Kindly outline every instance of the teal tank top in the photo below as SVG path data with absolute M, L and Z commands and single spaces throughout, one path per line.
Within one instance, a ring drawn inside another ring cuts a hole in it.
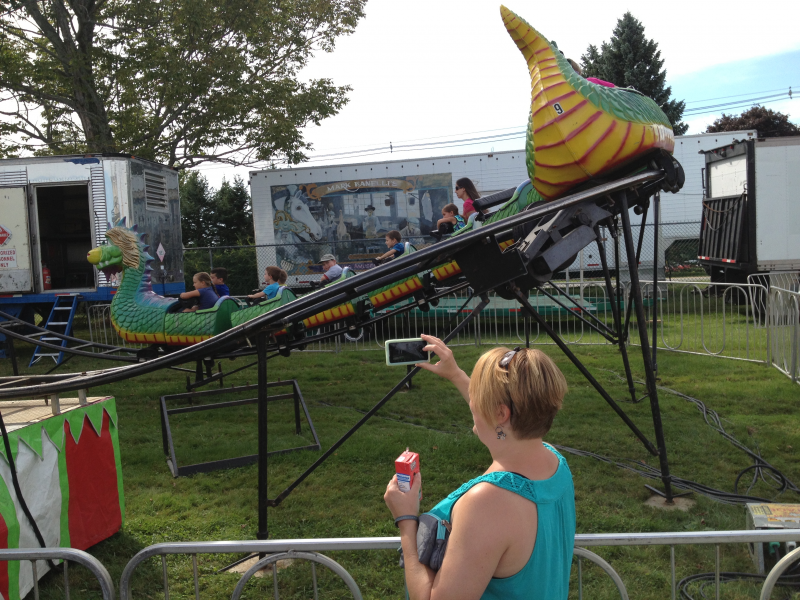
M 565 458 L 547 443 L 543 445 L 558 457 L 559 465 L 555 474 L 547 480 L 531 480 L 511 472 L 495 472 L 480 476 L 464 484 L 434 507 L 430 512 L 439 518 L 450 521 L 452 508 L 460 497 L 478 483 L 487 482 L 520 495 L 537 505 L 538 517 L 537 535 L 533 552 L 526 565 L 518 573 L 506 578 L 492 578 L 481 599 L 486 600 L 567 600 L 576 525 L 573 479 Z

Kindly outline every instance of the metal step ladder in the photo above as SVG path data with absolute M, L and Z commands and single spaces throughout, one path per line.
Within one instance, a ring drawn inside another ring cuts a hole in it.
M 54 332 L 69 336 L 72 332 L 73 322 L 78 302 L 78 294 L 56 295 L 53 307 L 44 327 Z M 51 357 L 58 366 L 63 360 L 64 352 L 54 352 L 50 349 L 36 346 L 28 367 L 35 365 L 42 357 Z M 60 346 L 67 347 L 67 340 L 52 336 L 42 336 L 40 340 L 55 344 L 60 341 Z

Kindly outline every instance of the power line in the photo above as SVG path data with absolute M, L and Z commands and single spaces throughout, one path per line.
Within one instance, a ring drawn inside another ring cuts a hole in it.
M 756 92 L 750 92 L 739 94 L 727 96 L 698 100 L 689 101 L 685 101 L 685 104 L 695 104 L 693 103 L 712 101 L 730 98 L 734 98 L 744 96 L 755 94 L 764 94 L 783 91 L 789 88 L 796 88 L 800 86 L 794 85 L 789 86 L 785 86 L 781 88 Z
M 743 103 L 750 103 L 759 102 L 765 100 L 776 99 L 786 97 L 790 97 L 788 92 L 783 92 L 783 93 L 746 99 L 736 100 L 714 105 L 709 105 L 685 110 L 683 114 L 691 114 L 700 111 L 712 109 L 722 108 Z
M 747 102 L 743 104 L 725 107 L 729 110 L 740 108 L 747 108 L 751 107 L 755 105 L 760 105 L 772 103 L 782 101 L 779 97 L 778 99 L 770 100 L 762 102 L 752 103 L 754 102 Z M 713 114 L 721 112 L 719 108 L 707 111 L 689 114 L 688 116 L 692 117 L 699 116 L 706 114 Z
M 408 148 L 413 150 L 432 149 L 441 149 L 445 147 L 456 147 L 475 144 L 466 144 L 461 142 L 492 141 L 505 141 L 522 136 L 525 132 L 509 132 L 509 133 L 463 140 L 446 140 L 422 144 L 392 145 L 389 149 L 386 145 L 365 149 L 355 149 L 348 151 L 336 152 L 314 155 L 306 163 L 315 162 L 322 159 L 339 158 L 358 158 L 404 151 Z M 792 85 L 787 88 L 779 88 L 775 90 L 770 90 L 766 92 L 788 90 L 782 93 L 778 93 L 765 96 L 759 96 L 711 105 L 697 107 L 684 111 L 684 115 L 691 117 L 714 113 L 724 108 L 728 109 L 745 107 L 757 103 L 767 103 L 777 101 L 788 95 Z M 695 101 L 692 102 L 704 102 L 765 93 L 763 92 L 751 92 L 747 93 Z M 438 136 L 429 138 L 419 138 L 419 140 L 448 138 L 452 136 Z M 495 131 L 499 131 L 512 128 L 502 128 Z

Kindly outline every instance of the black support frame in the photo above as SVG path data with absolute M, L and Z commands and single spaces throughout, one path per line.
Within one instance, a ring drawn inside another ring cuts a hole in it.
M 160 401 L 160 411 L 163 451 L 168 458 L 167 463 L 174 478 L 253 464 L 258 463 L 261 450 L 256 454 L 182 466 L 178 465 L 170 423 L 170 415 L 200 412 L 253 404 L 259 404 L 259 440 L 264 436 L 260 419 L 262 402 L 267 403 L 282 400 L 292 399 L 294 406 L 295 433 L 299 435 L 302 427 L 301 410 L 305 417 L 314 440 L 313 444 L 268 452 L 268 456 L 303 450 L 321 450 L 320 441 L 299 386 L 296 380 L 283 380 L 266 383 L 265 390 L 272 388 L 291 387 L 291 392 L 261 397 L 261 385 L 255 384 L 203 391 L 161 396 Z M 243 392 L 257 389 L 259 395 L 255 397 L 209 404 L 168 408 L 169 401 L 212 397 L 218 395 Z

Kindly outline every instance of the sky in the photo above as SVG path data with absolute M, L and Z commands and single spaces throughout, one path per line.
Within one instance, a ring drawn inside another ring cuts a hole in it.
M 349 102 L 338 115 L 304 129 L 304 138 L 314 145 L 307 164 L 315 166 L 521 149 L 530 100 L 530 81 L 525 61 L 503 26 L 496 0 L 368 0 L 366 14 L 353 34 L 339 39 L 333 53 L 318 53 L 300 75 L 304 79 L 329 77 L 338 85 L 350 85 Z M 577 62 L 590 43 L 598 46 L 609 39 L 618 19 L 628 10 L 645 25 L 645 35 L 658 43 L 674 98 L 686 100 L 688 133 L 700 133 L 724 111 L 736 115 L 749 107 L 748 99 L 762 98 L 765 107 L 790 114 L 791 121 L 800 122 L 800 2 L 784 2 L 776 14 L 776 5 L 729 0 L 723 3 L 676 0 L 667 4 L 609 0 L 605 2 L 537 3 L 509 0 L 507 5 Z M 214 188 L 238 174 L 247 182 L 249 172 L 256 169 L 209 165 L 199 169 Z M 746 104 L 719 109 L 716 104 L 742 100 Z M 769 15 L 757 16 L 761 6 Z M 791 86 L 794 98 L 787 96 Z

